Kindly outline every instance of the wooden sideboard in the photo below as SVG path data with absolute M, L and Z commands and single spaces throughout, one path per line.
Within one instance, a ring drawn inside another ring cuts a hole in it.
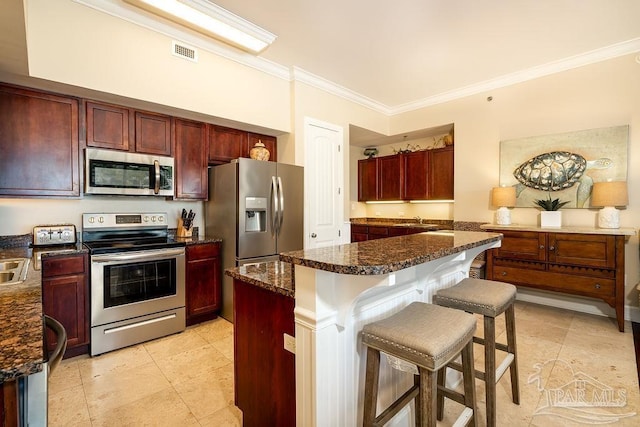
M 600 229 L 580 227 L 565 227 L 558 229 L 516 226 L 498 226 L 489 224 L 481 227 L 485 229 L 504 233 L 501 247 L 488 251 L 486 275 L 487 279 L 508 282 L 518 286 L 600 299 L 615 309 L 619 331 L 624 331 L 625 257 L 625 242 L 628 236 L 636 234 L 634 229 Z

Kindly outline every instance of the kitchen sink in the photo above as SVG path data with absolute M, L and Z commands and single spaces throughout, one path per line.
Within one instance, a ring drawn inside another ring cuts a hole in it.
M 396 227 L 404 227 L 421 228 L 430 229 L 434 230 L 438 228 L 438 224 L 423 224 L 417 223 L 413 222 L 415 223 L 398 223 L 393 225 Z
M 28 258 L 15 258 L 11 259 L 6 259 L 0 260 L 0 285 L 5 284 L 12 284 L 19 283 L 25 280 L 28 272 L 28 266 L 30 259 Z

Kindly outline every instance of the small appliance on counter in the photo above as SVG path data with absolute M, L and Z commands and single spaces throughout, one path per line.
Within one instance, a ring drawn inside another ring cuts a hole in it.
M 75 225 L 71 224 L 60 224 L 56 225 L 38 225 L 33 228 L 33 239 L 32 243 L 34 266 L 34 270 L 40 270 L 41 266 L 41 258 L 43 253 L 51 253 L 70 252 L 76 250 L 75 246 L 77 237 Z

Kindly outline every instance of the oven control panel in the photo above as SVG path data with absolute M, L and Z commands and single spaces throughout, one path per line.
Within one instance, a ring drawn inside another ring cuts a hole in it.
M 152 213 L 127 213 L 123 214 L 107 213 L 95 213 L 83 214 L 83 229 L 108 228 L 124 228 L 156 226 L 167 226 L 167 214 L 154 212 Z
M 76 232 L 75 225 L 71 224 L 63 224 L 59 225 L 54 225 L 36 226 L 33 230 L 33 246 L 42 246 L 57 245 L 72 244 L 76 243 Z

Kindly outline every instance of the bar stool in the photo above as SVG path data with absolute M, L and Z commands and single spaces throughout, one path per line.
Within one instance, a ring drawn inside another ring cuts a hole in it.
M 437 396 L 442 395 L 466 406 L 457 422 L 476 425 L 475 408 L 475 374 L 473 364 L 473 337 L 476 327 L 475 317 L 462 311 L 419 302 L 413 302 L 399 312 L 387 318 L 365 325 L 362 332 L 362 341 L 367 347 L 363 426 L 382 426 L 415 398 L 416 418 L 416 426 L 436 426 Z M 376 418 L 376 407 L 378 391 L 380 352 L 393 356 L 417 366 L 418 374 L 414 376 L 414 385 Z M 462 357 L 462 368 L 464 380 L 464 394 L 438 386 L 435 375 L 460 353 Z
M 516 286 L 507 283 L 475 278 L 466 278 L 454 286 L 438 291 L 433 300 L 435 304 L 468 312 L 482 315 L 484 319 L 484 338 L 474 337 L 473 342 L 484 345 L 485 359 L 485 368 L 484 372 L 476 370 L 476 377 L 485 381 L 486 395 L 486 410 L 487 426 L 491 427 L 496 425 L 496 384 L 508 368 L 510 370 L 512 399 L 515 404 L 519 404 L 519 386 L 517 366 L 516 338 L 514 304 L 516 293 Z M 505 312 L 507 344 L 495 342 L 495 318 Z M 496 368 L 496 349 L 507 352 L 507 356 L 500 365 Z M 438 402 L 438 413 L 441 418 L 444 402 L 441 398 Z M 452 363 L 450 367 L 460 370 L 460 366 Z M 443 383 L 441 378 L 438 383 Z

